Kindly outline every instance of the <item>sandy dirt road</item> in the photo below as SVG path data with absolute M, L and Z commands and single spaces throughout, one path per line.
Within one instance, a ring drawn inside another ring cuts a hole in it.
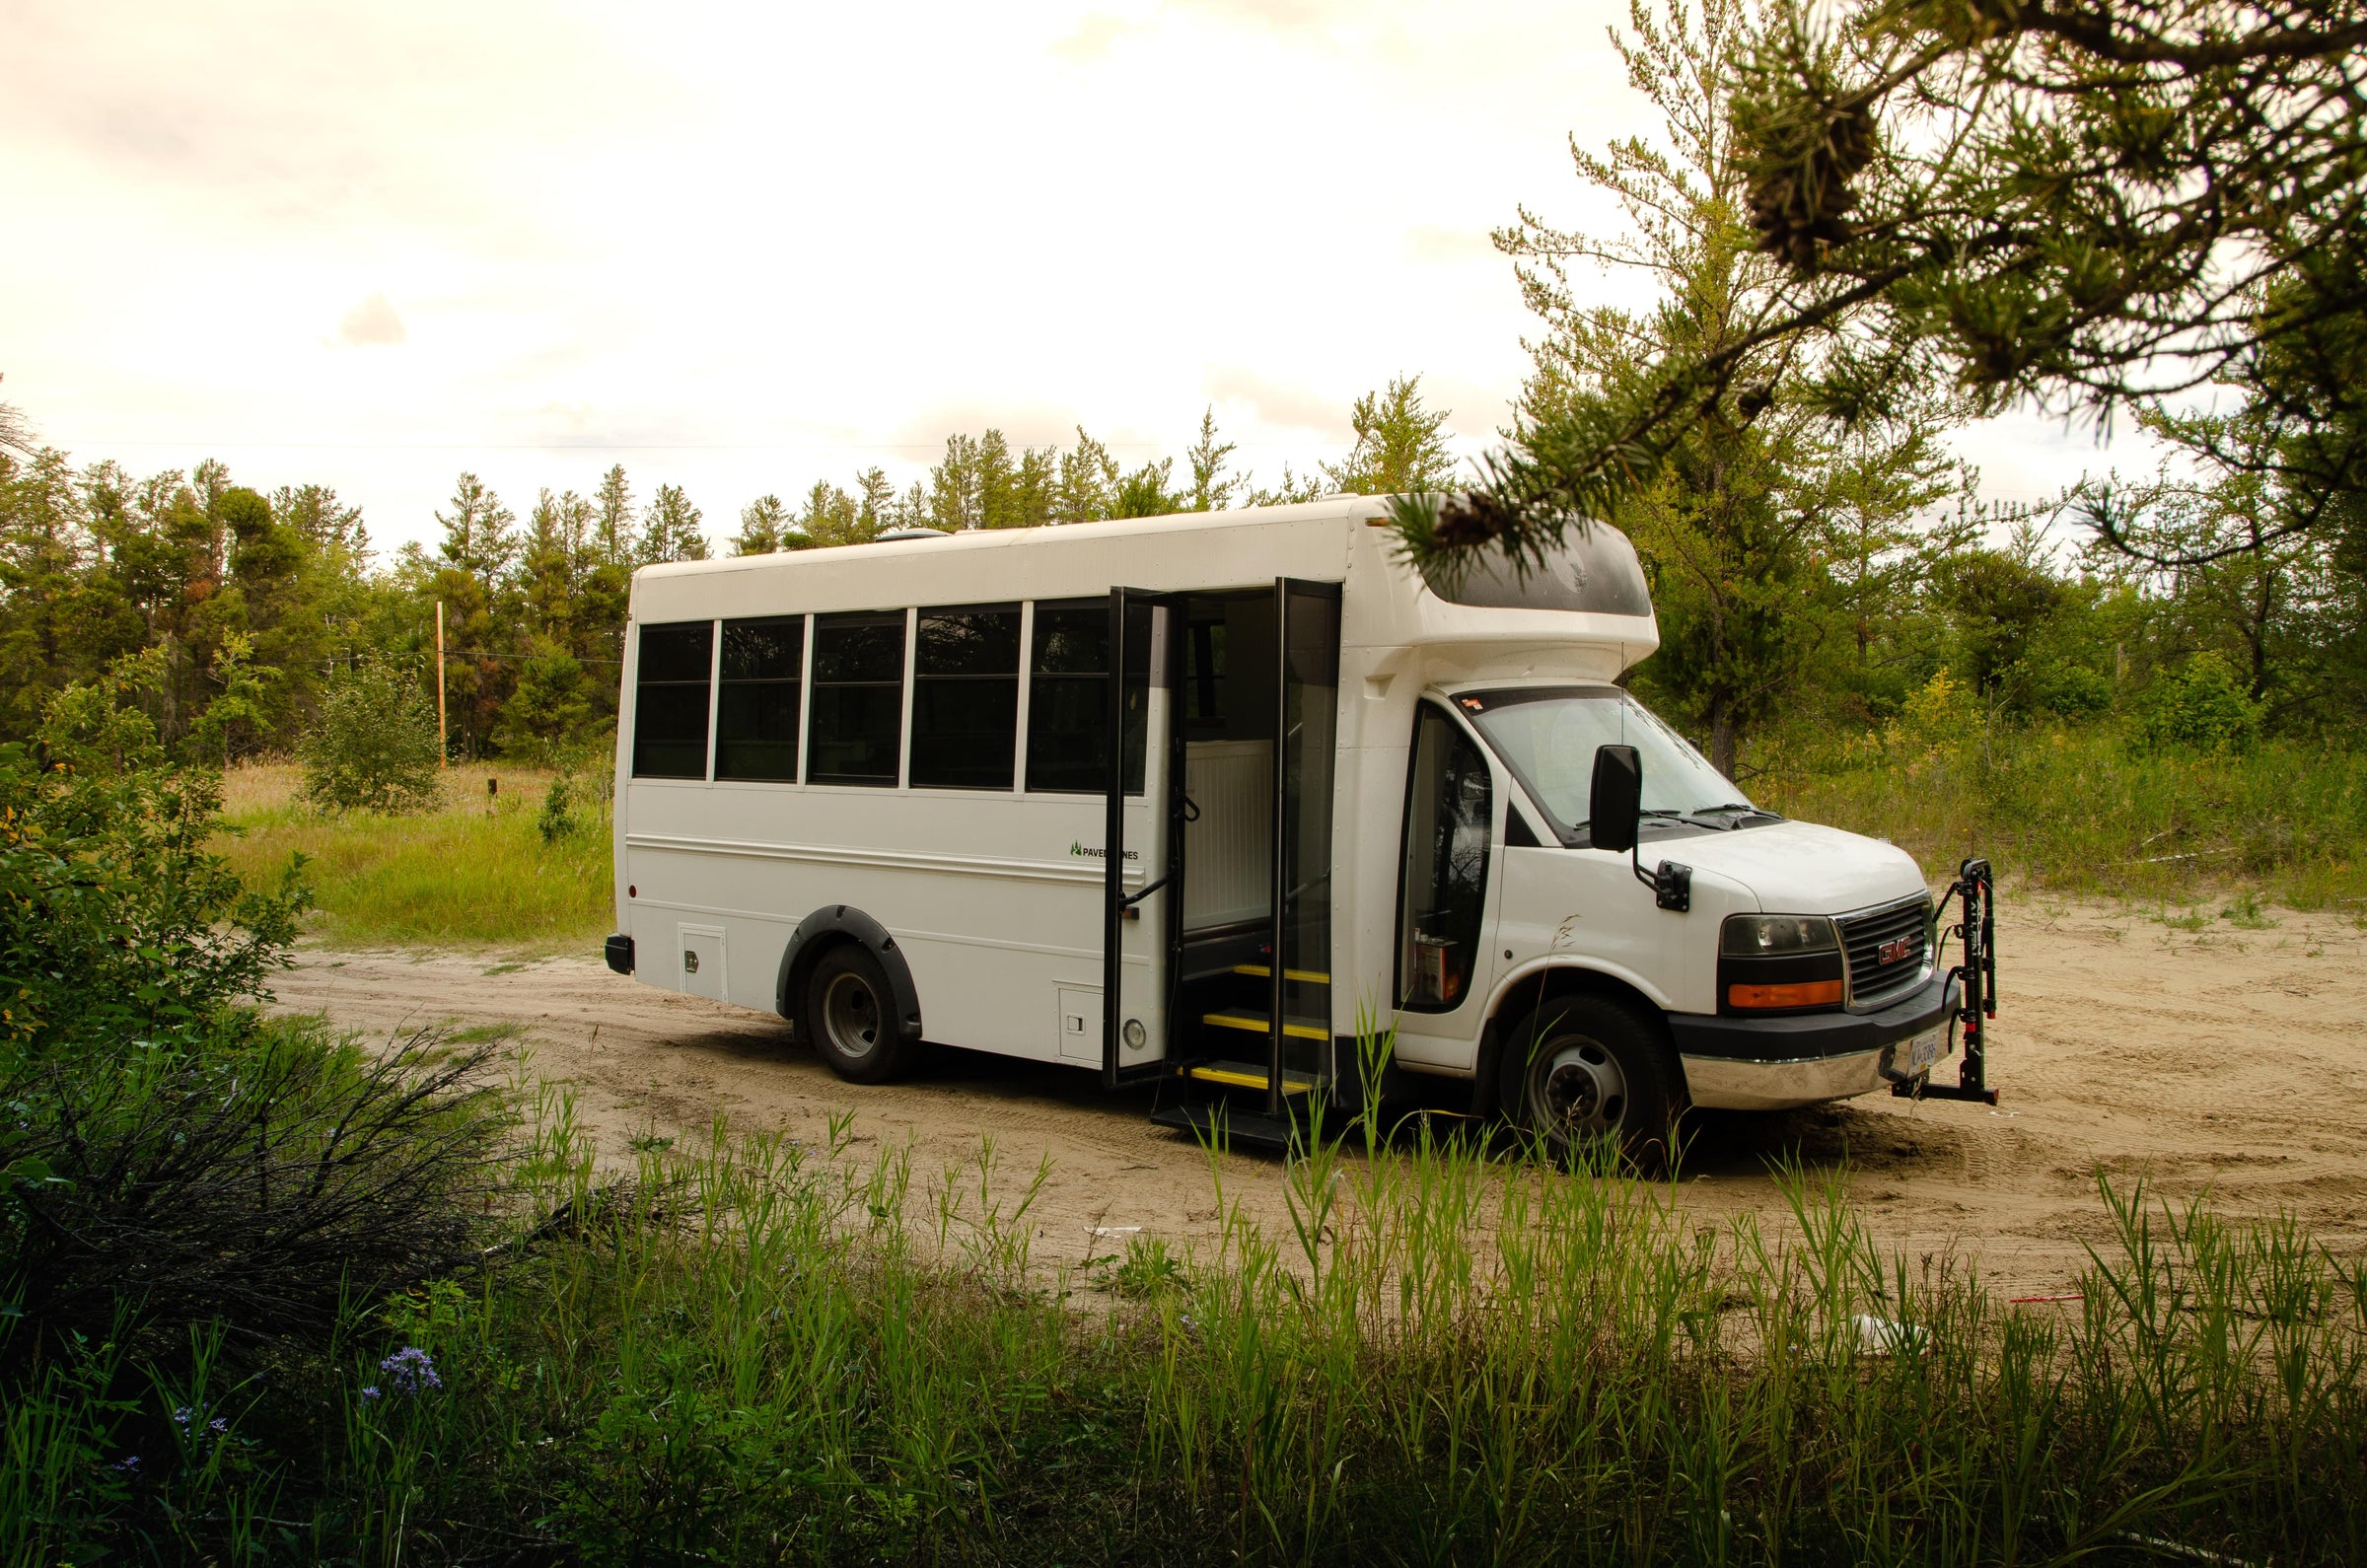
M 1780 1214 L 1768 1162 L 1789 1151 L 1814 1166 L 1844 1162 L 1877 1236 L 1916 1253 L 1953 1247 L 2004 1289 L 2044 1292 L 2068 1284 L 2108 1225 L 2094 1182 L 2099 1169 L 2181 1198 L 2206 1188 L 2231 1213 L 2291 1211 L 2338 1249 L 2367 1246 L 2367 929 L 2351 915 L 2265 910 L 2268 926 L 2179 929 L 2141 908 L 2009 895 L 2000 913 L 2001 1011 L 1992 1035 L 1991 1080 L 2006 1092 L 2000 1108 L 1870 1097 L 1785 1115 L 1703 1116 L 1683 1176 L 1684 1201 L 1707 1224 L 1747 1208 Z M 773 1018 L 652 989 L 610 973 L 596 958 L 508 962 L 481 954 L 311 951 L 277 987 L 281 1005 L 372 1035 L 422 1025 L 519 1026 L 538 1074 L 575 1086 L 581 1112 L 610 1151 L 641 1133 L 701 1133 L 715 1115 L 819 1143 L 831 1112 L 852 1112 L 857 1156 L 910 1140 L 919 1173 L 975 1160 L 982 1132 L 995 1136 L 1002 1182 L 1016 1189 L 1048 1155 L 1052 1173 L 1036 1209 L 1042 1262 L 1111 1250 L 1095 1230 L 1137 1226 L 1185 1244 L 1213 1239 L 1217 1208 L 1206 1158 L 1191 1141 L 1147 1124 L 1148 1093 L 1108 1096 L 1083 1072 L 947 1050 L 915 1081 L 873 1088 L 837 1081 Z M 1228 1161 L 1227 1190 L 1281 1224 L 1282 1176 L 1276 1162 L 1246 1156 Z

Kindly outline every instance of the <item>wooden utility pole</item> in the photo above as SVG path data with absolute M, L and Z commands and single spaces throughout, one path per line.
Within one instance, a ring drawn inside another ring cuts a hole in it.
M 438 696 L 439 771 L 447 766 L 448 749 L 445 670 L 445 625 L 444 606 L 440 599 L 436 604 L 436 660 L 438 678 Z

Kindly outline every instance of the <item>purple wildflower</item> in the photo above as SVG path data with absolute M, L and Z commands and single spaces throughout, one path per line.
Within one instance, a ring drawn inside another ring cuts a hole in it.
M 376 1401 L 382 1397 L 381 1390 L 376 1386 L 366 1386 L 361 1390 L 361 1397 L 366 1401 Z
M 381 1369 L 387 1374 L 397 1391 L 414 1396 L 427 1392 L 441 1390 L 443 1385 L 428 1352 L 417 1346 L 406 1346 L 381 1362 Z

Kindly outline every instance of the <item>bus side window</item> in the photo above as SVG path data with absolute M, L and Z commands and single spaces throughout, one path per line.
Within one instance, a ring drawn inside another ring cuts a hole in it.
M 1013 785 L 1020 663 L 1020 610 L 1015 605 L 919 609 L 910 769 L 912 786 L 1008 791 Z
M 637 778 L 706 779 L 708 705 L 714 628 L 711 621 L 641 625 L 635 689 L 632 773 Z
M 1469 987 L 1480 933 L 1492 818 L 1492 787 L 1487 763 L 1475 745 L 1447 715 L 1425 702 L 1418 711 L 1410 771 L 1401 864 L 1399 983 L 1402 1007 L 1447 1012 L 1461 1003 Z
M 1108 786 L 1106 745 L 1110 628 L 1109 600 L 1037 603 L 1035 612 L 1026 786 L 1030 792 L 1102 793 Z M 1137 796 L 1143 792 L 1147 737 L 1145 686 L 1129 681 L 1125 715 L 1124 792 Z M 1128 623 L 1129 676 L 1148 676 L 1149 606 L 1135 606 Z
M 721 685 L 717 706 L 716 778 L 794 783 L 797 775 L 800 688 L 803 674 L 805 621 L 802 616 L 722 622 Z
M 808 783 L 895 787 L 897 781 L 901 738 L 905 614 L 901 611 L 822 614 L 816 617 L 808 761 Z

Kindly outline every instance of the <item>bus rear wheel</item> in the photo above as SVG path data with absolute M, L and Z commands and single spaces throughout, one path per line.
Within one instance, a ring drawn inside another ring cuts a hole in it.
M 840 1077 L 854 1082 L 877 1083 L 896 1077 L 907 1066 L 909 1053 L 897 1026 L 895 995 L 879 960 L 859 944 L 849 942 L 833 948 L 817 962 L 807 981 L 799 1028 L 825 1064 Z
M 1648 1171 L 1664 1169 L 1673 1157 L 1683 1100 L 1669 1050 L 1653 1022 L 1630 1004 L 1605 997 L 1581 996 L 1548 1000 L 1508 1033 L 1502 1055 L 1500 1102 L 1509 1120 L 1541 1141 L 1555 1159 L 1567 1162 L 1575 1152 L 1608 1144 L 1629 1163 Z

